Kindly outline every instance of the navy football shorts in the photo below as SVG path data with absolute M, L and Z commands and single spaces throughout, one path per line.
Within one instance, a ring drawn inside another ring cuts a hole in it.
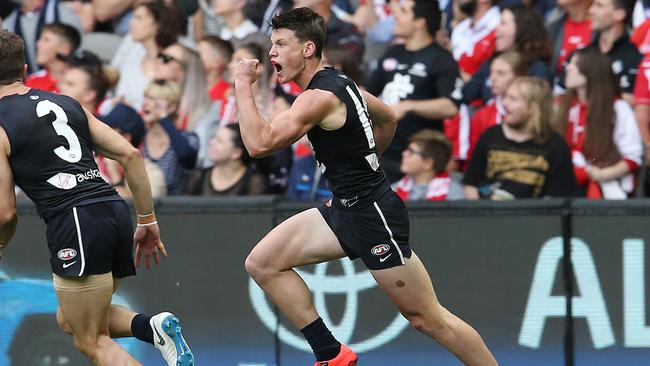
M 74 277 L 112 272 L 114 277 L 119 278 L 135 275 L 135 269 L 133 257 L 133 228 L 130 212 L 125 202 L 120 200 L 115 200 L 78 206 L 63 214 L 57 216 L 48 222 L 47 229 L 47 239 L 50 252 L 50 263 L 53 273 L 63 277 Z
M 360 257 L 367 267 L 372 270 L 385 269 L 405 264 L 404 259 L 411 257 L 412 253 L 409 244 L 409 220 L 407 210 L 403 202 L 392 190 L 388 189 L 367 201 L 353 201 L 334 198 L 329 202 L 321 204 L 317 207 L 327 223 L 338 239 L 347 256 L 352 260 Z

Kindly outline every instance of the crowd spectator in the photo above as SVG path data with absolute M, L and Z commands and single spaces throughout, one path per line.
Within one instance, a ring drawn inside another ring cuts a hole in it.
M 595 0 L 589 10 L 592 23 L 592 28 L 596 34 L 591 47 L 594 47 L 602 53 L 608 55 L 611 61 L 612 69 L 617 77 L 620 90 L 624 99 L 632 105 L 634 86 L 638 71 L 638 66 L 642 57 L 636 46 L 632 44 L 627 34 L 627 26 L 631 23 L 632 11 L 634 4 L 634 0 Z
M 551 46 L 544 25 L 541 15 L 533 8 L 522 6 L 505 7 L 501 12 L 500 22 L 496 29 L 495 50 L 497 54 L 513 50 L 520 53 L 529 76 L 534 76 L 552 82 L 554 73 L 550 66 L 552 54 Z M 489 82 L 490 66 L 491 60 L 487 60 L 464 86 L 463 84 L 462 91 L 455 100 L 458 104 L 462 103 L 469 104 L 478 101 L 483 104 L 492 98 Z
M 13 32 L 22 37 L 25 42 L 25 59 L 29 69 L 28 73 L 37 72 L 40 68 L 36 58 L 36 43 L 41 35 L 45 25 L 56 22 L 67 24 L 73 27 L 81 34 L 83 34 L 83 28 L 76 14 L 63 2 L 59 0 L 24 0 L 20 2 L 20 8 L 16 9 L 4 20 L 2 25 L 4 29 Z
M 451 144 L 444 134 L 439 131 L 427 129 L 418 132 L 409 138 L 409 144 L 402 154 L 401 171 L 405 175 L 401 180 L 394 184 L 394 190 L 403 201 L 439 201 L 447 199 L 452 187 L 452 180 L 447 171 L 447 166 L 451 156 Z
M 463 180 L 466 198 L 471 199 L 488 198 L 494 200 L 506 200 L 522 198 L 555 197 L 573 196 L 575 191 L 575 181 L 569 148 L 563 138 L 551 129 L 552 98 L 550 88 L 546 82 L 533 77 L 521 77 L 514 80 L 507 90 L 503 103 L 506 113 L 502 124 L 489 127 L 479 139 Z
M 493 97 L 486 106 L 478 110 L 471 118 L 467 159 L 471 159 L 472 154 L 478 140 L 484 131 L 488 128 L 495 125 L 501 124 L 505 115 L 505 110 L 503 104 L 503 99 L 510 84 L 517 76 L 526 76 L 526 70 L 522 55 L 515 51 L 508 51 L 497 56 L 491 64 L 489 82 Z
M 66 56 L 61 55 L 57 57 L 58 61 L 66 65 L 66 69 L 61 79 L 57 85 L 60 93 L 71 97 L 78 101 L 85 109 L 97 115 L 100 114 L 100 104 L 104 101 L 108 91 L 114 84 L 117 77 L 110 67 L 104 66 L 99 58 L 91 52 L 85 50 Z
M 227 99 L 227 94 L 231 87 L 230 83 L 225 80 L 225 74 L 234 51 L 231 43 L 227 41 L 223 40 L 216 36 L 207 35 L 202 37 L 198 45 L 198 49 L 206 74 L 206 80 L 209 90 L 209 95 L 211 100 L 219 103 L 223 106 Z
M 593 0 L 558 0 L 557 3 L 559 11 L 549 17 L 547 24 L 547 29 L 553 49 L 553 56 L 551 64 L 552 69 L 559 75 L 563 71 L 565 62 L 572 51 L 586 46 L 591 42 L 592 32 L 591 20 L 589 17 L 589 9 Z
M 182 131 L 177 128 L 175 124 L 176 114 L 180 103 L 181 93 L 180 87 L 173 82 L 161 80 L 152 82 L 146 89 L 143 105 L 143 118 L 148 127 L 143 146 L 144 156 L 159 166 L 163 172 L 168 195 L 178 195 L 183 193 L 186 182 L 196 164 L 198 145 L 198 139 L 195 134 Z
M 323 63 L 339 70 L 352 79 L 357 85 L 362 86 L 363 84 L 362 71 L 361 66 L 356 58 L 356 56 L 343 46 L 339 45 L 332 45 L 330 46 L 326 46 L 323 50 Z
M 500 21 L 500 13 L 499 9 L 495 4 L 495 0 L 461 0 L 459 3 L 459 9 L 468 17 L 456 25 L 451 34 L 451 45 L 454 57 L 458 62 L 461 76 L 464 80 L 468 80 L 480 67 L 483 63 L 489 59 L 494 51 L 495 41 L 495 30 Z
M 435 42 L 434 37 L 440 26 L 441 14 L 436 2 L 425 0 L 405 0 L 400 4 L 395 13 L 396 25 L 394 31 L 395 35 L 404 39 L 404 44 L 392 46 L 380 59 L 377 67 L 365 84 L 369 92 L 380 97 L 384 102 L 392 106 L 399 122 L 393 140 L 381 158 L 381 164 L 392 183 L 401 177 L 400 169 L 401 155 L 411 135 L 424 128 L 442 129 L 442 119 L 457 114 L 457 108 L 450 98 L 459 77 L 457 64 L 450 53 Z
M 266 178 L 255 169 L 251 162 L 251 158 L 243 143 L 240 129 L 238 124 L 231 124 L 219 128 L 214 136 L 210 141 L 208 156 L 214 163 L 212 167 L 201 170 L 194 175 L 189 183 L 187 192 L 192 195 L 213 196 L 239 196 L 256 195 L 266 193 Z
M 141 109 L 143 100 L 144 90 L 154 76 L 154 70 L 157 56 L 161 50 L 175 43 L 181 31 L 179 16 L 175 10 L 159 1 L 143 2 L 135 8 L 130 24 L 130 33 L 125 36 L 111 63 L 120 73 L 120 78 L 115 92 L 118 97 L 137 110 Z
M 641 136 L 645 147 L 644 152 L 646 166 L 650 166 L 650 57 L 646 56 L 639 66 L 639 73 L 637 78 L 637 82 L 635 86 L 634 99 L 634 103 L 635 113 Z
M 592 47 L 577 50 L 572 56 L 566 70 L 566 87 L 569 92 L 564 96 L 558 119 L 558 123 L 565 125 L 565 136 L 572 150 L 576 178 L 583 195 L 589 198 L 622 199 L 632 193 L 635 187 L 633 174 L 641 163 L 642 152 L 641 138 L 633 111 L 629 104 L 620 98 L 615 77 L 612 70 L 609 58 Z
M 81 37 L 78 31 L 73 27 L 62 23 L 54 22 L 44 26 L 40 36 L 36 44 L 36 61 L 39 65 L 43 65 L 43 69 L 29 75 L 24 82 L 26 86 L 52 92 L 57 92 L 57 82 L 61 79 L 66 68 L 66 64 L 57 57 L 59 55 L 67 56 L 74 52 L 80 45 L 81 41 Z

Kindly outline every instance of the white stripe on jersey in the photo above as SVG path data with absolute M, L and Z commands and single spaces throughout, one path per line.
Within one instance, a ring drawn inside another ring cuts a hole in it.
M 77 213 L 77 207 L 73 207 L 73 213 L 77 232 L 79 248 L 79 253 L 81 257 L 81 268 L 79 273 L 78 276 L 82 276 L 85 268 L 85 259 L 84 250 L 81 233 L 79 221 Z
M 401 250 L 395 240 L 394 240 L 392 232 L 387 224 L 387 222 L 382 212 L 377 203 L 378 202 L 373 202 L 374 205 L 383 222 L 384 226 L 388 233 L 391 241 L 397 250 L 400 257 L 401 264 L 405 264 L 403 254 Z

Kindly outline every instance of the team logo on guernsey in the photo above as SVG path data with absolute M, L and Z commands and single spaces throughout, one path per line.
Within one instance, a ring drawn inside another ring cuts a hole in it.
M 59 251 L 58 250 L 57 256 L 59 259 L 65 261 L 70 260 L 77 256 L 77 251 L 74 249 L 70 248 L 66 248 Z
M 381 244 L 374 246 L 371 250 L 371 254 L 375 255 L 376 256 L 381 256 L 388 252 L 390 250 L 390 246 L 387 244 Z
M 46 181 L 55 187 L 60 189 L 67 190 L 75 188 L 77 185 L 77 180 L 75 175 L 66 173 L 58 173 Z

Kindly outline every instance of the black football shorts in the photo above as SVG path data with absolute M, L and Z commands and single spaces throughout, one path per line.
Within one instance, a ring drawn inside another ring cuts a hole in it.
M 113 277 L 120 278 L 135 275 L 135 268 L 133 258 L 133 228 L 130 212 L 125 202 L 120 200 L 113 200 L 74 207 L 66 213 L 57 216 L 47 223 L 47 239 L 50 252 L 50 262 L 53 273 L 63 277 L 75 277 L 113 272 Z
M 409 220 L 407 210 L 403 202 L 392 190 L 388 189 L 383 193 L 376 195 L 368 201 L 360 201 L 354 202 L 333 198 L 330 202 L 321 204 L 317 207 L 327 223 L 338 239 L 347 256 L 352 260 L 360 257 L 367 267 L 372 270 L 385 269 L 405 264 L 404 258 L 410 258 L 412 254 L 409 244 Z

